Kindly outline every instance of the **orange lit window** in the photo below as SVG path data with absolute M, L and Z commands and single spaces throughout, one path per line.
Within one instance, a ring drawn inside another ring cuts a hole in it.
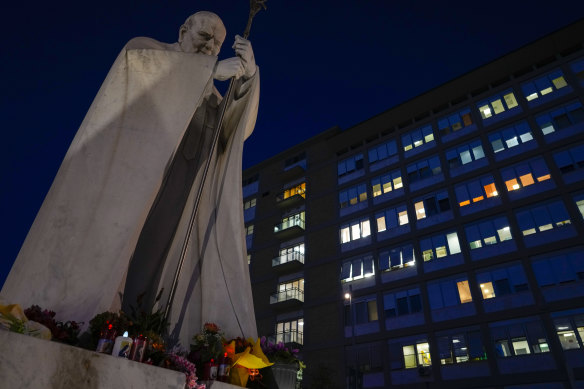
M 543 176 L 537 177 L 538 182 L 544 181 L 549 179 L 551 178 L 550 174 L 548 174 Z
M 460 203 L 459 202 L 460 207 L 462 207 L 470 204 L 470 200 L 465 200 L 467 201 L 464 201 Z
M 472 302 L 472 298 L 469 286 L 468 280 L 463 280 L 465 281 L 461 281 L 457 282 L 458 291 L 459 293 L 459 297 L 462 305 L 463 304 L 468 302 Z
M 478 196 L 480 197 L 473 198 L 473 202 L 477 202 L 483 200 L 484 198 L 484 196 Z
M 532 175 L 533 174 L 530 173 L 520 176 L 520 178 L 522 186 L 528 186 L 534 184 L 534 180 Z
M 518 182 L 517 179 L 512 179 L 505 182 L 508 191 L 511 191 L 519 189 L 520 187 Z
M 494 183 L 490 183 L 492 184 L 485 185 L 484 188 L 486 194 L 488 199 L 489 198 L 495 196 L 499 195 L 498 194 Z

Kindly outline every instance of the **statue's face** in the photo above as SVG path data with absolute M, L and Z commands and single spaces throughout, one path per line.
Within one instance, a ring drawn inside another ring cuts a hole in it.
M 217 55 L 226 36 L 226 31 L 220 19 L 211 15 L 202 14 L 204 15 L 197 15 L 190 29 L 183 26 L 180 32 L 179 39 L 179 43 L 183 51 L 188 52 L 200 53 L 208 55 Z

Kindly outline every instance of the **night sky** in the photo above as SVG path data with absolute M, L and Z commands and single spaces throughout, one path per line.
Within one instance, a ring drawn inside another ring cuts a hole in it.
M 558 0 L 553 2 L 515 1 L 500 2 L 452 1 L 328 0 L 268 0 L 268 10 L 256 15 L 250 36 L 261 75 L 260 110 L 254 134 L 247 140 L 244 152 L 244 167 L 249 167 L 335 125 L 345 129 L 573 22 L 584 16 L 584 1 Z M 164 42 L 175 42 L 181 22 L 198 10 L 214 11 L 223 19 L 228 35 L 219 59 L 230 57 L 233 36 L 244 31 L 249 5 L 248 0 L 135 1 L 123 0 L 39 2 L 13 1 L 3 8 L 0 27 L 2 43 L 0 67 L 1 86 L 0 123 L 3 135 L 0 171 L 0 198 L 1 232 L 0 281 L 2 285 L 74 135 L 116 56 L 126 42 L 134 36 L 148 36 Z

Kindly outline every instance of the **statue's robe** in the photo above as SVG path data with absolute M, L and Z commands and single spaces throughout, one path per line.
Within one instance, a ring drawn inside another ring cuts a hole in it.
M 254 129 L 259 98 L 259 71 L 249 80 L 236 82 L 235 100 L 228 105 L 219 145 L 213 154 L 209 155 L 212 128 L 220 98 L 213 86 L 213 71 L 218 58 L 211 56 L 180 52 L 178 44 L 164 44 L 148 38 L 135 38 L 124 47 L 107 76 L 73 141 L 13 266 L 0 294 L 6 301 L 27 307 L 33 304 L 56 311 L 58 319 L 88 322 L 96 314 L 121 308 L 121 290 L 128 292 L 124 305 L 143 290 L 150 296 L 163 288 L 162 309 L 167 298 L 197 189 L 200 185 L 204 161 L 211 157 L 211 164 L 170 316 L 169 332 L 185 347 L 205 322 L 214 322 L 223 328 L 228 337 L 257 335 L 246 254 L 241 191 L 241 161 L 244 141 Z M 157 227 L 147 221 L 153 218 L 177 158 L 182 158 L 193 171 L 186 181 L 175 224 L 158 258 L 143 257 L 131 259 Z M 131 274 L 129 286 L 125 286 L 127 272 L 149 267 L 149 278 L 141 286 Z

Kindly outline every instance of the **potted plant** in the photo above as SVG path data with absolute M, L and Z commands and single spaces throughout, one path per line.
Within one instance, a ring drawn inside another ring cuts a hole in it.
M 287 347 L 283 342 L 271 343 L 264 337 L 262 337 L 260 344 L 263 352 L 271 363 L 275 363 L 271 367 L 274 377 L 280 389 L 294 389 L 299 376 L 301 376 L 302 369 L 306 367 L 299 358 L 299 350 Z

